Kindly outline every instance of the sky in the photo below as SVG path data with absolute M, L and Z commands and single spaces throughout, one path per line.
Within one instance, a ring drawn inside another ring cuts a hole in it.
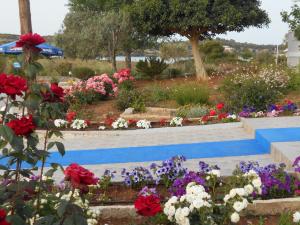
M 284 10 L 289 10 L 293 4 L 293 0 L 262 0 L 262 8 L 267 11 L 272 22 L 268 27 L 262 29 L 252 28 L 246 30 L 240 33 L 231 32 L 226 35 L 221 35 L 217 37 L 229 39 L 233 39 L 240 42 L 246 42 L 260 44 L 281 44 L 288 29 L 288 25 L 283 23 L 281 19 L 280 12 Z M 68 7 L 67 6 L 68 0 L 30 0 L 31 4 L 31 8 L 33 31 L 42 35 L 51 35 L 56 33 L 61 27 L 64 18 L 68 11 Z M 17 34 L 20 32 L 19 23 L 18 0 L 0 0 L 1 4 L 0 23 L 0 33 L 6 33 Z

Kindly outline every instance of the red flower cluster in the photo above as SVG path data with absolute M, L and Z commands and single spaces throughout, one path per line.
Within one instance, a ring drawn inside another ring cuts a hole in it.
M 1 209 L 0 210 L 0 225 L 10 225 L 10 223 L 6 221 L 6 217 L 7 215 L 5 210 Z
M 210 110 L 209 115 L 212 116 L 216 116 L 217 114 L 218 113 L 214 110 Z
M 36 46 L 41 44 L 45 42 L 46 42 L 46 40 L 38 34 L 35 34 L 30 33 L 22 35 L 21 35 L 19 40 L 16 43 L 16 47 L 23 47 L 23 48 L 38 52 L 42 50 Z
M 15 99 L 16 96 L 22 96 L 23 94 L 23 92 L 27 91 L 28 87 L 27 86 L 27 80 L 19 76 L 12 75 L 0 74 L 0 93 L 2 93 L 6 94 L 12 98 Z
M 99 180 L 93 173 L 77 164 L 73 163 L 67 167 L 64 173 L 65 175 L 65 180 L 70 181 L 72 186 L 81 190 L 82 191 L 86 191 L 88 185 L 96 185 Z
M 138 214 L 147 217 L 151 217 L 157 215 L 157 214 L 162 212 L 161 204 L 160 201 L 159 197 L 158 197 L 154 195 L 150 195 L 148 196 L 139 196 L 136 200 L 134 204 Z
M 166 126 L 167 124 L 167 120 L 166 119 L 162 119 L 159 121 L 159 125 L 162 126 Z
M 27 136 L 31 134 L 36 128 L 36 126 L 33 121 L 32 115 L 29 115 L 29 117 L 23 117 L 19 119 L 12 120 L 6 124 L 9 127 L 13 130 L 16 135 L 23 136 Z
M 218 119 L 221 120 L 226 119 L 228 115 L 227 113 L 221 113 L 218 115 Z
M 220 112 L 224 107 L 225 106 L 224 103 L 218 103 L 216 106 L 216 107 Z
M 64 92 L 63 88 L 59 87 L 57 83 L 52 83 L 50 87 L 50 93 L 48 90 L 47 92 L 42 94 L 45 102 L 63 102 L 64 98 Z
M 136 126 L 136 124 L 138 121 L 133 119 L 129 119 L 128 121 L 128 125 L 131 126 Z
M 66 115 L 66 119 L 70 124 L 76 117 L 76 112 L 71 111 L 67 113 Z
M 108 127 L 112 126 L 112 124 L 117 118 L 113 116 L 107 116 L 104 121 L 105 126 L 110 126 Z

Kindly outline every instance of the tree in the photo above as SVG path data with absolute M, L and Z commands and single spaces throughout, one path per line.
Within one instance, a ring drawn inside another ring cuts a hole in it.
M 212 63 L 216 61 L 217 60 L 222 59 L 225 55 L 225 50 L 221 42 L 214 40 L 207 40 L 201 43 L 199 48 L 201 53 L 203 53 L 204 57 L 204 61 L 207 62 Z
M 31 33 L 32 31 L 31 13 L 30 6 L 30 1 L 28 0 L 19 0 L 19 8 L 20 26 L 21 34 Z
M 300 40 L 300 7 L 297 3 L 292 6 L 291 12 L 289 12 L 285 11 L 281 13 L 283 21 L 289 24 L 290 29 L 295 32 L 295 37 Z M 295 2 L 299 2 L 299 0 L 298 1 Z
M 184 42 L 165 42 L 167 43 L 162 43 L 160 46 L 160 54 L 161 58 L 163 58 L 167 60 L 171 60 L 175 63 L 179 61 L 182 58 L 188 57 L 189 56 L 188 45 Z
M 125 55 L 126 63 L 127 67 L 131 68 L 131 53 L 136 49 L 140 49 L 152 43 L 154 39 L 147 34 L 139 33 L 132 23 L 129 9 L 131 3 L 132 5 L 133 0 L 70 0 L 69 5 L 71 6 L 71 10 L 75 12 L 86 12 L 90 13 L 97 15 L 98 18 L 95 19 L 98 32 L 102 38 L 102 41 L 110 56 L 112 63 L 113 68 L 116 69 L 116 53 L 121 50 Z
M 267 13 L 261 9 L 259 0 L 216 0 L 136 0 L 132 7 L 132 16 L 135 23 L 135 27 L 139 28 L 142 32 L 147 32 L 152 35 L 170 36 L 174 34 L 179 34 L 188 38 L 192 46 L 192 52 L 194 57 L 197 79 L 207 79 L 207 75 L 203 65 L 200 53 L 198 48 L 199 40 L 203 40 L 211 37 L 215 35 L 225 33 L 229 31 L 235 31 L 240 32 L 251 26 L 261 27 L 270 23 Z

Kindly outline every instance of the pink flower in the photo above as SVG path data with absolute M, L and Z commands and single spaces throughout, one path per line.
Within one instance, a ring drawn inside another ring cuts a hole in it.
M 134 80 L 134 78 L 131 74 L 131 70 L 129 69 L 121 69 L 121 70 L 114 74 L 113 76 L 118 82 L 120 84 L 127 80 Z

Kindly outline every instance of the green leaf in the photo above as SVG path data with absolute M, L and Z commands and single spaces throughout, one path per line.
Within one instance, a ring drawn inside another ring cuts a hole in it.
M 63 216 L 65 213 L 68 206 L 68 202 L 63 200 L 63 201 L 60 202 L 57 209 L 57 213 L 59 217 L 63 217 Z
M 61 155 L 64 156 L 65 154 L 65 149 L 64 145 L 60 142 L 50 142 L 47 147 L 48 150 L 54 147 L 55 146 L 56 146 Z
M 10 127 L 4 125 L 0 125 L 0 136 L 1 136 L 7 141 L 10 143 L 12 142 L 14 137 L 14 133 L 11 128 L 8 128 Z

